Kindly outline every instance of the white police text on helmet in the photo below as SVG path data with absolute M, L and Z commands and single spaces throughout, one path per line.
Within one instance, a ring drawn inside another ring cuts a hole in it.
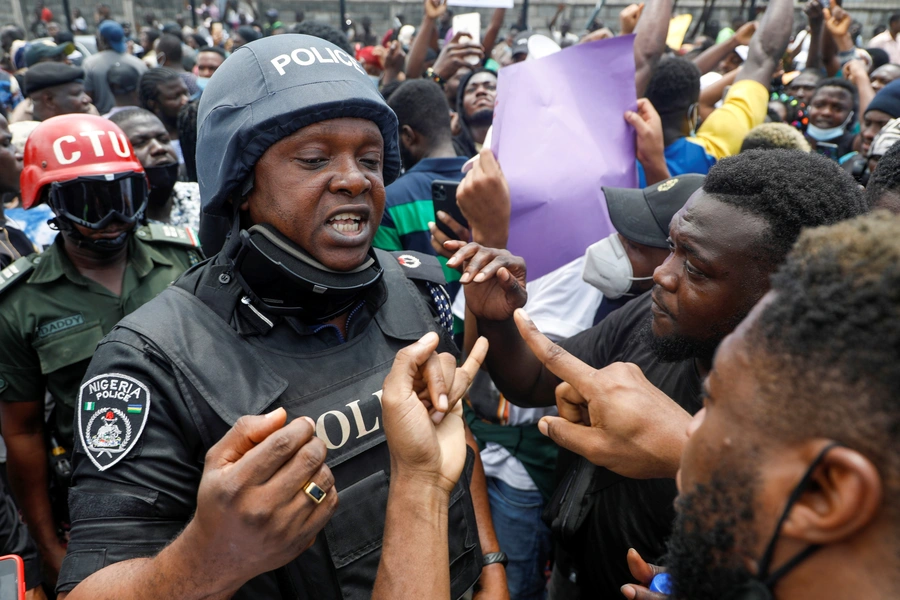
M 323 50 L 314 46 L 307 48 L 298 48 L 294 50 L 289 54 L 284 54 L 277 56 L 270 61 L 282 77 L 286 72 L 285 67 L 293 63 L 299 66 L 308 66 L 318 63 L 322 64 L 339 63 L 354 68 L 363 74 L 367 74 L 360 64 L 344 51 L 338 49 L 336 50 L 326 47 Z
M 112 151 L 121 158 L 130 158 L 131 152 L 128 141 L 124 134 L 117 134 L 113 131 L 92 130 L 79 132 L 79 136 L 89 138 L 94 155 L 98 158 L 103 158 L 106 154 L 102 141 L 107 135 L 111 143 Z M 77 138 L 72 135 L 65 135 L 58 138 L 53 142 L 52 146 L 55 157 L 61 166 L 77 162 L 82 157 L 82 152 L 63 146 L 77 143 Z

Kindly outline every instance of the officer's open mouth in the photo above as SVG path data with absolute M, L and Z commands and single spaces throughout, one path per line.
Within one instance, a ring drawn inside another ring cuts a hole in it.
M 359 232 L 362 224 L 366 219 L 360 214 L 345 212 L 328 219 L 325 223 L 341 233 L 354 233 Z

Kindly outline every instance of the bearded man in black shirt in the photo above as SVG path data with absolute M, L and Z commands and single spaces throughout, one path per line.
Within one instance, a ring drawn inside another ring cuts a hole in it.
M 752 151 L 722 160 L 711 170 L 704 185 L 672 220 L 670 228 L 671 256 L 654 272 L 654 289 L 614 313 L 598 325 L 559 344 L 594 370 L 622 363 L 592 374 L 594 383 L 609 392 L 631 391 L 633 426 L 602 427 L 616 438 L 597 437 L 589 444 L 571 448 L 605 468 L 597 468 L 579 494 L 589 509 L 581 526 L 569 529 L 564 551 L 556 562 L 550 598 L 620 598 L 619 587 L 632 580 L 625 557 L 631 547 L 652 563 L 661 560 L 674 518 L 675 476 L 685 435 L 684 417 L 700 410 L 700 380 L 708 373 L 718 344 L 731 332 L 769 288 L 769 277 L 783 260 L 803 228 L 830 224 L 864 213 L 867 209 L 855 182 L 834 163 L 819 156 L 784 150 Z M 489 338 L 490 348 L 486 363 L 494 382 L 509 401 L 522 406 L 559 406 L 561 416 L 576 422 L 584 408 L 584 388 L 577 390 L 545 367 L 519 335 L 512 313 L 525 304 L 525 263 L 507 252 L 451 241 L 447 246 L 458 251 L 447 264 L 462 269 L 468 310 L 476 317 L 479 334 Z M 673 440 L 669 456 L 641 452 L 641 444 L 650 443 L 641 433 Z M 641 397 L 663 393 L 678 403 L 651 403 L 669 408 L 641 412 Z M 580 419 L 597 428 L 596 420 L 586 415 Z M 566 437 L 550 434 L 565 447 Z

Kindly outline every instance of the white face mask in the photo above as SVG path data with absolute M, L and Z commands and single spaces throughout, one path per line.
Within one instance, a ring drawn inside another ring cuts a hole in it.
M 634 281 L 652 280 L 652 276 L 637 278 L 633 277 L 633 268 L 617 233 L 614 233 L 608 237 L 588 247 L 585 254 L 585 262 L 582 276 L 583 280 L 601 291 L 606 298 L 611 299 L 636 295 L 629 292 Z

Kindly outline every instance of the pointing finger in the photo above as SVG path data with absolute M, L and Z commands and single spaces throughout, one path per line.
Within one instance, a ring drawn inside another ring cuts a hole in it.
M 539 331 L 525 311 L 518 308 L 513 315 L 519 331 L 523 338 L 537 358 L 554 374 L 577 389 L 589 379 L 596 371 L 561 347 L 551 341 Z

